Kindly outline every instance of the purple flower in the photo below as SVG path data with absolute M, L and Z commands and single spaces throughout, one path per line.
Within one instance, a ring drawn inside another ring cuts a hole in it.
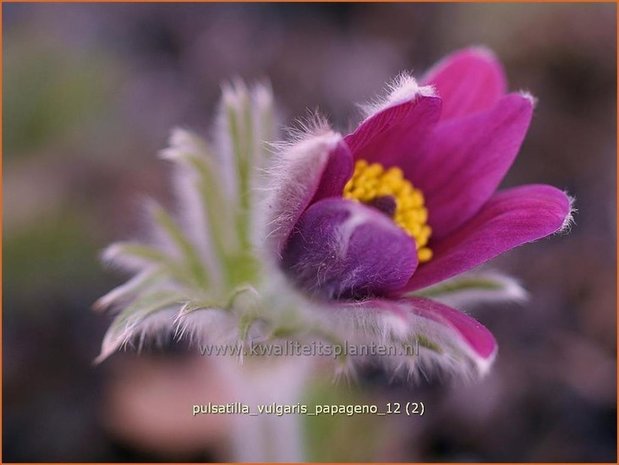
M 482 371 L 492 362 L 497 350 L 496 340 L 486 328 L 464 313 L 418 295 L 420 290 L 472 269 L 513 248 L 567 228 L 571 217 L 571 200 L 563 191 L 547 185 L 528 185 L 496 191 L 518 153 L 532 117 L 534 99 L 525 92 L 507 93 L 504 72 L 494 56 L 483 48 L 458 51 L 432 68 L 418 84 L 412 77 L 402 75 L 391 88 L 388 97 L 366 108 L 366 117 L 353 132 L 343 137 L 322 123 L 280 151 L 280 159 L 272 172 L 280 176 L 267 202 L 266 249 L 297 288 L 334 311 L 358 311 L 405 320 L 426 347 L 441 350 L 440 345 L 455 346 Z

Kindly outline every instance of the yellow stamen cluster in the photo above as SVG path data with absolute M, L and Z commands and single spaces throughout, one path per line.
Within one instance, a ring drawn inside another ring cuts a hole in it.
M 419 263 L 428 262 L 432 257 L 432 250 L 427 247 L 432 231 L 427 223 L 428 217 L 428 212 L 424 205 L 424 198 L 422 192 L 414 187 L 411 182 L 404 178 L 402 170 L 396 166 L 385 170 L 381 164 L 377 163 L 368 164 L 366 160 L 358 160 L 355 165 L 353 177 L 345 185 L 343 197 L 365 203 L 370 203 L 376 199 L 382 197 L 391 196 L 395 201 L 396 207 L 393 216 L 394 222 L 410 235 L 416 242 Z

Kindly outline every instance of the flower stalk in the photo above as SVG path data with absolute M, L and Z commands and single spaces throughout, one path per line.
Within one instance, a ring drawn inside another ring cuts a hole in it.
M 310 363 L 291 358 L 283 358 L 275 360 L 253 360 L 242 365 L 225 363 L 221 368 L 229 385 L 233 387 L 236 397 L 251 406 L 254 413 L 259 406 L 270 412 L 256 415 L 234 415 L 231 436 L 231 459 L 240 462 L 300 462 L 306 459 L 303 442 L 302 417 L 294 414 L 278 415 L 271 411 L 273 402 L 279 405 L 295 405 L 300 402 L 311 371 Z

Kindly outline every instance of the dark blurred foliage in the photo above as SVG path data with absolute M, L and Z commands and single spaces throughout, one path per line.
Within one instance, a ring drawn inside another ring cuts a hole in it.
M 424 418 L 393 417 L 356 419 L 340 418 L 329 424 L 308 423 L 311 453 L 315 459 L 486 461 L 616 461 L 615 261 L 616 85 L 615 4 L 338 4 L 260 4 L 3 5 L 4 15 L 4 189 L 3 374 L 4 378 L 3 457 L 5 461 L 56 461 L 205 460 L 225 458 L 217 445 L 225 435 L 225 426 L 187 424 L 179 398 L 218 390 L 193 376 L 195 363 L 178 348 L 175 354 L 118 357 L 97 368 L 91 365 L 109 320 L 88 310 L 93 301 L 122 278 L 99 267 L 96 253 L 111 240 L 136 236 L 144 225 L 137 206 L 144 193 L 164 199 L 168 194 L 167 166 L 155 158 L 173 126 L 183 125 L 206 133 L 223 79 L 238 76 L 249 79 L 270 79 L 285 119 L 301 117 L 317 107 L 344 131 L 359 115 L 353 104 L 371 99 L 389 79 L 405 68 L 420 73 L 448 51 L 472 44 L 487 44 L 504 61 L 512 88 L 529 90 L 540 99 L 529 135 L 505 185 L 543 181 L 567 189 L 577 200 L 578 215 L 572 233 L 527 246 L 496 261 L 494 266 L 521 278 L 532 297 L 526 305 L 493 305 L 475 314 L 494 331 L 501 347 L 494 371 L 483 381 L 446 383 L 436 377 L 416 385 L 403 380 L 391 382 L 381 370 L 367 370 L 356 390 L 343 385 L 316 388 L 315 395 L 352 402 L 360 395 L 376 401 L 423 400 L 428 408 Z M 145 401 L 142 411 L 135 409 L 136 399 Z

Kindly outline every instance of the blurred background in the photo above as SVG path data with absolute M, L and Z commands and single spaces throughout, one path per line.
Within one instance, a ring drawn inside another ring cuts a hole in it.
M 207 135 L 223 78 L 270 79 L 285 119 L 305 116 L 307 109 L 319 109 L 344 131 L 360 116 L 354 104 L 369 100 L 401 69 L 420 73 L 449 51 L 473 44 L 487 44 L 504 61 L 512 89 L 528 89 L 540 99 L 529 135 L 504 185 L 544 182 L 566 189 L 577 198 L 576 224 L 570 235 L 551 238 L 517 250 L 494 262 L 495 267 L 520 278 L 532 297 L 526 305 L 496 305 L 478 310 L 475 315 L 496 334 L 501 350 L 492 373 L 478 383 L 446 382 L 436 377 L 414 385 L 404 379 L 392 381 L 381 369 L 366 369 L 355 384 L 314 384 L 307 395 L 323 402 L 386 402 L 421 400 L 427 405 L 424 417 L 345 417 L 305 419 L 309 457 L 315 460 L 464 461 L 616 461 L 616 341 L 615 288 L 616 186 L 616 13 L 614 4 L 315 4 L 88 4 L 4 4 L 3 171 L 4 176 L 3 287 L 3 461 L 196 461 L 225 459 L 229 426 L 221 416 L 217 421 L 192 419 L 186 403 L 219 399 L 226 388 L 181 346 L 139 357 L 123 353 L 96 367 L 92 366 L 109 319 L 91 312 L 91 304 L 124 277 L 99 265 L 98 253 L 110 241 L 138 236 L 143 223 L 137 207 L 145 194 L 164 199 L 170 197 L 167 165 L 156 158 L 173 126 L 182 125 Z

